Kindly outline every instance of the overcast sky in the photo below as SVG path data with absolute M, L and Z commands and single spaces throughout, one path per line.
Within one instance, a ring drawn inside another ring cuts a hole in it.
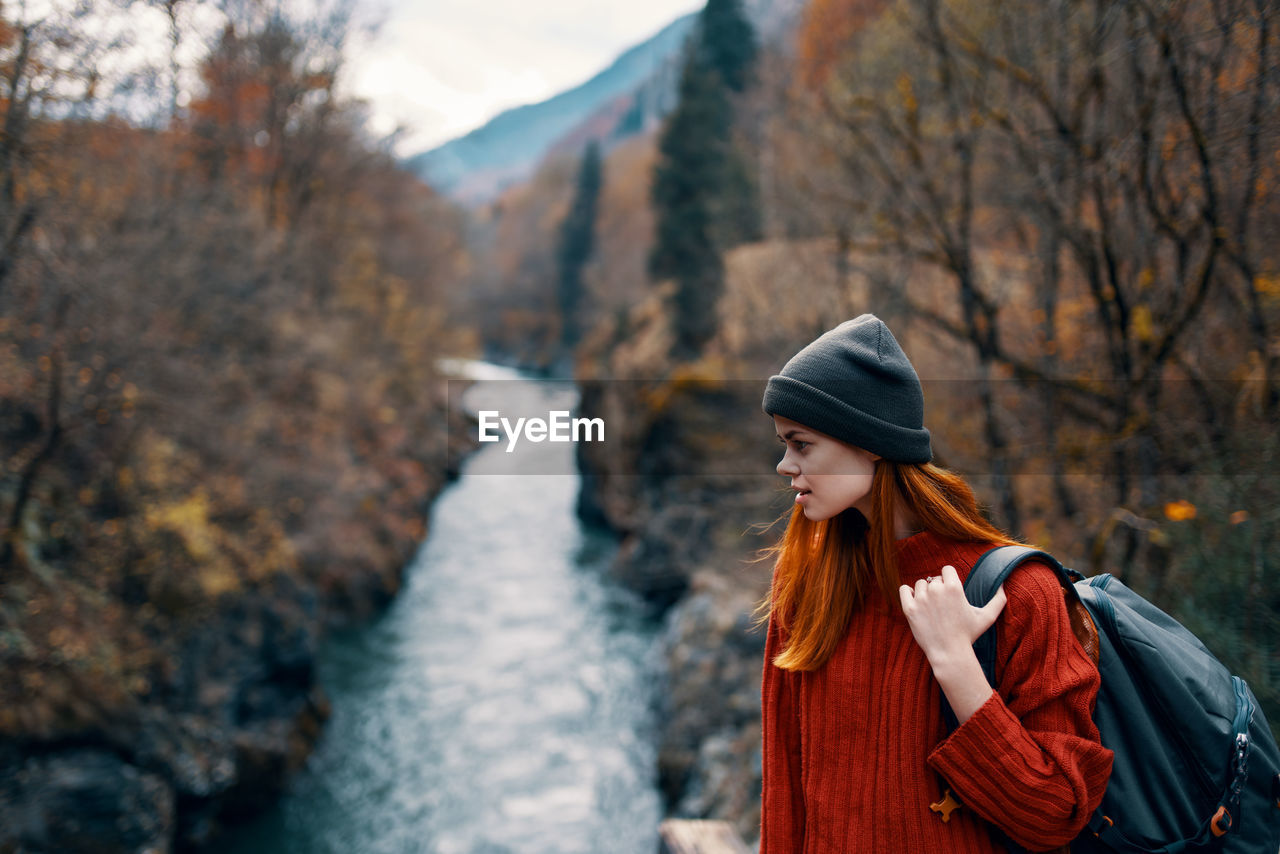
M 397 146 L 401 154 L 416 153 L 474 129 L 504 109 L 541 100 L 587 80 L 627 48 L 646 39 L 683 14 L 702 8 L 703 0 L 421 0 L 385 0 L 384 23 L 374 44 L 359 49 L 348 66 L 348 85 L 353 92 L 372 101 L 375 132 L 388 133 L 401 123 L 413 129 Z

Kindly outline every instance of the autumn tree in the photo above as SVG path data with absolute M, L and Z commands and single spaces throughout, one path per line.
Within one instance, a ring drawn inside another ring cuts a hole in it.
M 16 475 L 16 485 L 3 515 L 4 528 L 0 530 L 0 577 L 24 561 L 22 521 L 38 490 L 38 479 L 61 451 L 67 434 L 91 429 L 100 416 L 97 405 L 105 393 L 106 362 L 100 354 L 98 365 L 87 365 L 90 350 L 75 323 L 92 300 L 92 289 L 83 287 L 63 261 L 82 253 L 83 243 L 68 225 L 75 218 L 74 175 L 55 168 L 60 158 L 86 144 L 90 136 L 80 117 L 94 113 L 121 81 L 104 80 L 100 67 L 120 60 L 128 45 L 100 27 L 89 26 L 95 10 L 85 4 L 66 8 L 5 8 L 0 19 L 0 334 L 9 339 L 0 360 L 10 388 L 22 388 L 31 406 L 3 412 L 9 425 L 19 427 L 16 441 L 0 446 L 7 471 Z
M 1202 392 L 1210 388 L 1206 365 L 1256 363 L 1268 408 L 1275 405 L 1274 354 L 1266 347 L 1274 321 L 1267 317 L 1257 272 L 1273 264 L 1259 238 L 1270 214 L 1258 184 L 1272 138 L 1264 108 L 1275 96 L 1267 67 L 1274 13 L 1270 4 L 1108 5 L 993 3 L 975 7 L 937 0 L 899 2 L 863 34 L 861 61 L 845 65 L 837 83 L 822 90 L 831 115 L 843 131 L 848 178 L 864 189 L 862 248 L 898 256 L 943 272 L 951 283 L 955 309 L 917 298 L 912 312 L 971 346 L 983 374 L 977 386 L 995 470 L 1008 474 L 1015 451 L 991 384 L 1008 373 L 1038 386 L 1044 411 L 1098 414 L 1113 438 L 1110 472 L 1117 502 L 1127 502 L 1150 477 L 1157 458 L 1178 459 L 1177 432 L 1156 428 L 1171 376 Z M 1010 291 L 995 262 L 999 251 L 1033 259 L 1026 296 Z M 1234 338 L 1235 353 L 1205 335 L 1207 318 L 1220 322 L 1231 316 L 1247 334 Z M 1093 324 L 1065 324 L 1062 313 L 1065 302 L 1090 305 Z M 1101 387 L 1063 375 L 1066 365 L 1108 381 Z M 1018 525 L 1017 502 L 1007 487 L 1002 504 L 1006 521 Z M 1035 324 L 1023 326 L 1006 308 L 1016 303 Z
M 873 3 L 828 0 L 857 20 L 839 61 L 811 28 L 813 68 L 806 83 L 827 118 L 819 127 L 840 166 L 830 179 L 845 188 L 852 221 L 850 252 L 867 269 L 893 271 L 883 282 L 910 321 L 968 357 L 974 369 L 964 384 L 950 384 L 947 412 L 982 431 L 982 448 L 957 457 L 976 471 L 992 472 L 998 517 L 1013 530 L 1057 531 L 1100 569 L 1115 569 L 1174 609 L 1194 583 L 1190 565 L 1246 537 L 1253 555 L 1220 565 L 1220 580 L 1251 605 L 1242 614 L 1199 605 L 1179 612 L 1214 628 L 1227 648 L 1274 618 L 1276 604 L 1259 595 L 1258 572 L 1277 520 L 1268 481 L 1240 477 L 1274 460 L 1273 422 L 1278 402 L 1275 271 L 1280 264 L 1272 239 L 1280 210 L 1269 188 L 1280 143 L 1275 74 L 1278 4 L 1269 1 L 1091 4 L 1063 2 L 900 0 L 871 15 Z M 1193 496 L 1219 509 L 1213 522 L 1197 517 Z
M 322 162 L 326 123 L 335 119 L 335 86 L 342 58 L 340 50 L 348 24 L 348 9 L 340 5 L 319 22 L 295 22 L 278 10 L 259 20 L 252 16 L 229 20 L 200 71 L 205 91 L 189 105 L 189 118 L 196 154 L 210 178 L 242 181 L 262 210 L 267 222 L 286 233 L 315 194 L 307 177 Z

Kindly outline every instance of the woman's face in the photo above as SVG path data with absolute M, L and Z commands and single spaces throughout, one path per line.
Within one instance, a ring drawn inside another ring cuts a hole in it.
M 854 506 L 870 519 L 870 494 L 875 465 L 878 456 L 784 417 L 775 415 L 774 420 L 777 435 L 787 448 L 777 467 L 778 474 L 788 478 L 792 489 L 796 491 L 795 500 L 809 520 L 818 521 L 829 519 Z

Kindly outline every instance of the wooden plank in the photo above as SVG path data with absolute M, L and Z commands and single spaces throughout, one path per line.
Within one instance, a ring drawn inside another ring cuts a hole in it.
M 659 829 L 662 854 L 750 854 L 747 846 L 728 823 L 723 821 L 701 820 L 669 819 L 662 822 Z

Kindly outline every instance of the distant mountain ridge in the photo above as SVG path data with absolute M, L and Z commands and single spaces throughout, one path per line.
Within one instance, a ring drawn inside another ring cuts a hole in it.
M 700 13 L 694 12 L 678 18 L 651 38 L 625 51 L 609 67 L 580 85 L 541 102 L 507 110 L 474 131 L 407 160 L 408 167 L 446 195 L 465 203 L 482 204 L 498 197 L 507 188 L 531 175 L 548 153 L 576 153 L 592 138 L 607 144 L 651 130 L 674 108 L 685 43 L 696 25 Z M 785 53 L 807 0 L 743 0 L 743 7 L 756 28 L 758 40 L 780 46 Z
M 582 84 L 542 102 L 506 110 L 476 130 L 408 160 L 407 166 L 443 192 L 463 201 L 483 201 L 495 197 L 505 187 L 528 176 L 551 146 L 620 98 L 645 93 L 656 102 L 673 99 L 676 78 L 684 45 L 696 22 L 698 13 L 690 13 L 669 24 L 650 39 L 625 51 L 609 67 Z M 640 131 L 647 122 L 643 114 L 617 115 L 617 124 Z M 670 106 L 655 102 L 650 109 L 665 112 Z M 634 97 L 629 100 L 642 107 L 641 98 Z

